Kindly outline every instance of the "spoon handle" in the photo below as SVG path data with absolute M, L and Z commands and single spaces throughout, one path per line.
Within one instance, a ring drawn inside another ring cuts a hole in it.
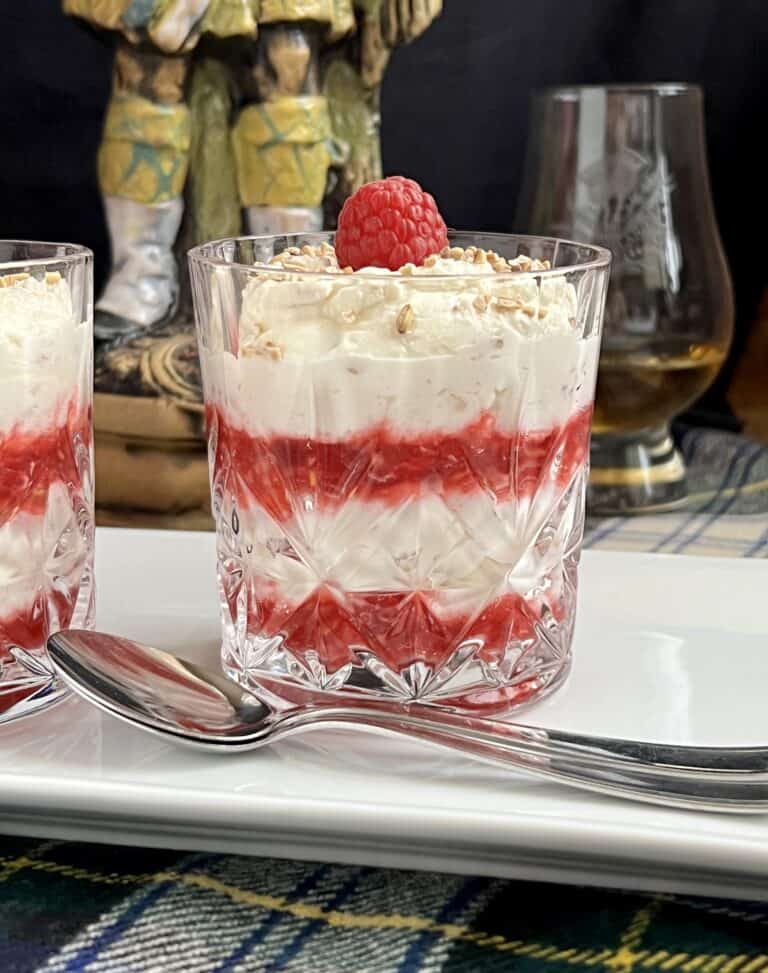
M 398 709 L 366 704 L 364 708 L 336 706 L 285 714 L 272 729 L 277 736 L 316 726 L 332 725 L 397 733 L 457 751 L 485 762 L 598 793 L 693 810 L 738 813 L 768 813 L 768 748 L 708 747 L 679 746 L 588 736 L 512 723 L 462 716 L 434 708 L 414 705 Z

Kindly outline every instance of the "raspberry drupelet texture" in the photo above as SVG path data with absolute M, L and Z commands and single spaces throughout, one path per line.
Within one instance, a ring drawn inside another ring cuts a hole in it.
M 446 225 L 432 196 L 425 191 L 414 181 L 398 175 L 364 185 L 345 202 L 339 218 L 335 244 L 339 265 L 357 270 L 366 267 L 379 267 L 395 271 L 407 263 L 419 265 L 431 254 L 439 253 L 448 243 Z

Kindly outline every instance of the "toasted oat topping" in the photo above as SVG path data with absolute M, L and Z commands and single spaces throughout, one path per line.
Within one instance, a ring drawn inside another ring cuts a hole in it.
M 498 273 L 511 272 L 539 272 L 551 269 L 550 261 L 537 259 L 522 255 L 510 260 L 505 259 L 493 250 L 485 250 L 471 246 L 465 249 L 460 247 L 445 247 L 438 256 L 442 258 L 479 264 L 490 263 L 494 271 Z M 434 258 L 430 257 L 425 262 L 426 266 L 435 265 L 427 263 Z
M 316 246 L 305 245 L 300 248 L 295 246 L 289 248 L 271 258 L 269 262 L 270 266 L 276 266 L 288 271 L 301 272 L 338 272 L 339 268 L 334 249 L 327 242 Z
M 13 273 L 0 276 L 0 287 L 12 287 L 26 280 L 30 279 L 31 274 L 24 272 Z M 60 272 L 47 272 L 44 277 L 46 285 L 56 285 L 62 280 Z
M 448 260 L 475 265 L 488 265 L 496 273 L 535 273 L 551 269 L 550 261 L 540 260 L 523 255 L 507 260 L 494 251 L 471 246 L 465 248 L 454 246 L 444 248 L 440 253 L 431 254 L 423 261 L 423 266 L 428 269 L 436 267 L 439 260 Z M 349 267 L 339 267 L 334 249 L 329 243 L 323 243 L 317 246 L 305 245 L 301 247 L 293 246 L 272 257 L 269 262 L 270 266 L 292 273 L 311 272 L 352 274 L 353 270 Z M 418 272 L 418 268 L 412 263 L 407 263 L 397 272 L 402 276 L 412 276 Z
M 411 304 L 406 304 L 400 310 L 395 321 L 396 329 L 399 334 L 405 334 L 413 330 L 415 325 L 415 314 Z

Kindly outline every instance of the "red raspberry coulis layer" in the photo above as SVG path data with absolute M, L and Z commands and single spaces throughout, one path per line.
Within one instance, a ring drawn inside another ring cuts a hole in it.
M 15 427 L 0 436 L 0 525 L 7 524 L 20 514 L 39 516 L 44 515 L 50 489 L 54 484 L 62 483 L 74 492 L 81 489 L 82 476 L 77 454 L 77 448 L 89 449 L 91 438 L 91 409 L 78 409 L 74 403 L 65 410 L 63 422 L 45 430 L 30 432 Z M 0 591 L 0 662 L 8 660 L 8 646 L 17 645 L 30 649 L 42 647 L 48 633 L 50 619 L 55 616 L 58 625 L 64 626 L 69 624 L 74 598 L 50 589 L 44 593 L 33 592 L 27 605 L 11 614 L 4 614 Z M 30 565 L 19 565 L 20 574 L 30 569 Z
M 452 657 L 461 644 L 474 641 L 477 645 L 476 657 L 489 664 L 502 663 L 510 645 L 537 639 L 536 628 L 546 614 L 551 621 L 562 622 L 566 607 L 550 593 L 530 602 L 511 592 L 490 601 L 479 611 L 446 611 L 439 593 L 427 591 L 387 593 L 348 593 L 320 587 L 297 605 L 285 601 L 276 585 L 256 581 L 248 617 L 248 631 L 266 638 L 280 636 L 293 657 L 304 660 L 310 670 L 319 662 L 330 676 L 348 664 L 362 665 L 361 653 L 369 653 L 396 674 L 415 662 L 422 662 L 436 671 Z M 442 703 L 490 714 L 517 705 L 537 695 L 543 687 L 539 673 L 498 688 L 491 688 L 466 696 L 443 698 Z M 278 691 L 285 699 L 292 699 L 288 683 Z M 522 670 L 527 666 L 524 654 L 518 659 Z M 229 607 L 236 614 L 237 605 Z
M 21 609 L 5 617 L 0 614 L 0 663 L 10 660 L 9 647 L 18 646 L 31 650 L 43 647 L 48 636 L 54 630 L 65 627 L 70 623 L 76 591 L 70 591 L 68 595 L 48 589 L 45 593 L 39 592 L 32 596 L 29 603 Z
M 559 620 L 563 616 L 561 605 L 553 597 L 528 602 L 516 593 L 505 593 L 478 610 L 446 610 L 440 593 L 429 591 L 365 593 L 335 592 L 321 585 L 298 605 L 282 599 L 278 587 L 268 583 L 259 585 L 248 623 L 249 630 L 268 638 L 280 635 L 291 652 L 300 656 L 315 650 L 328 672 L 333 672 L 350 662 L 360 664 L 354 649 L 371 652 L 396 672 L 417 661 L 439 669 L 462 643 L 473 639 L 478 645 L 477 658 L 489 663 L 500 662 L 509 643 L 534 638 L 536 625 L 545 611 Z
M 79 443 L 90 449 L 91 409 L 79 409 L 72 403 L 65 411 L 63 421 L 42 431 L 28 432 L 16 427 L 0 435 L 0 524 L 4 524 L 14 515 L 23 512 L 40 515 L 45 509 L 49 490 L 54 483 L 61 482 L 79 488 L 81 477 L 75 444 Z
M 348 500 L 375 501 L 395 506 L 418 495 L 484 492 L 499 502 L 530 497 L 544 486 L 564 490 L 587 459 L 592 408 L 577 411 L 564 425 L 543 431 L 508 432 L 499 430 L 492 414 L 485 414 L 458 432 L 405 437 L 383 424 L 341 441 L 279 436 L 257 437 L 230 422 L 220 409 L 209 407 L 207 417 L 210 441 L 215 454 L 215 474 L 226 471 L 227 490 L 242 508 L 260 506 L 279 522 L 289 521 L 298 505 L 311 495 L 315 509 L 334 510 Z

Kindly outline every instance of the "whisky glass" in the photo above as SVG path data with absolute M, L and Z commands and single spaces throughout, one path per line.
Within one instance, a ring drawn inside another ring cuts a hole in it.
M 734 309 L 731 282 L 717 227 L 710 190 L 705 147 L 701 89 L 682 83 L 599 87 L 562 87 L 534 94 L 525 172 L 516 223 L 527 232 L 548 233 L 598 243 L 613 251 L 613 263 L 606 307 L 593 426 L 588 504 L 594 512 L 629 513 L 670 509 L 686 503 L 685 465 L 670 436 L 670 421 L 695 401 L 712 383 L 727 355 L 732 334 Z

